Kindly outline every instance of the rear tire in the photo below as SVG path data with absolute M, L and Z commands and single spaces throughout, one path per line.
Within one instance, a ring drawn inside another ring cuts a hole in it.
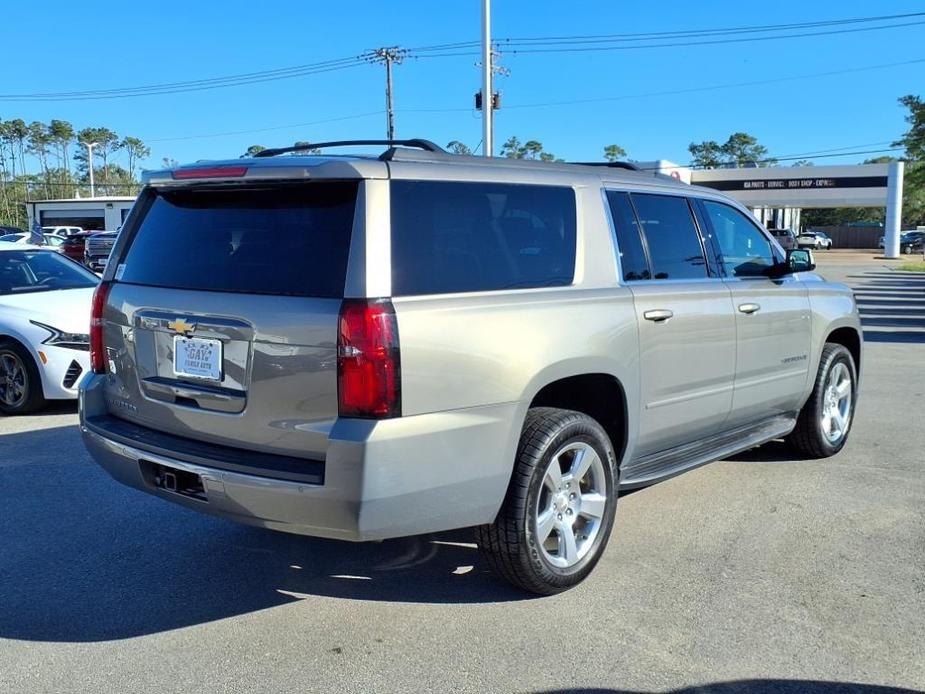
M 837 343 L 826 343 L 823 349 L 812 393 L 799 414 L 796 427 L 786 440 L 806 457 L 822 458 L 834 455 L 845 445 L 853 423 L 857 394 L 857 372 L 853 357 L 847 348 Z
M 41 378 L 37 367 L 30 353 L 18 343 L 7 340 L 0 342 L 0 414 L 9 416 L 27 414 L 42 408 L 46 403 L 43 392 Z
M 617 500 L 617 464 L 611 441 L 599 423 L 584 413 L 554 408 L 534 408 L 528 411 L 518 448 L 514 471 L 505 500 L 494 523 L 476 528 L 477 540 L 489 566 L 496 575 L 525 590 L 542 595 L 556 594 L 580 583 L 594 568 L 605 548 L 613 526 Z

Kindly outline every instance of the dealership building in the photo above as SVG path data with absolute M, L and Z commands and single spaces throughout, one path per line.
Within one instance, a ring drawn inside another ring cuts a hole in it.
M 899 257 L 900 224 L 902 212 L 903 162 L 855 165 L 779 167 L 726 168 L 695 170 L 661 160 L 639 164 L 641 168 L 654 170 L 691 184 L 712 188 L 731 196 L 749 208 L 762 223 L 771 228 L 787 228 L 800 231 L 800 210 L 808 208 L 886 207 L 886 220 L 883 230 L 885 256 Z
M 29 226 L 37 219 L 41 226 L 77 226 L 87 230 L 117 231 L 122 224 L 135 201 L 135 196 L 107 196 L 103 197 L 26 201 Z

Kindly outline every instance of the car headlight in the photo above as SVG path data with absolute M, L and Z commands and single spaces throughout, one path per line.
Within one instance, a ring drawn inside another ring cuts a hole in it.
M 47 339 L 43 340 L 43 344 L 84 351 L 89 351 L 90 341 L 89 334 L 65 332 L 51 326 L 35 321 L 29 321 L 34 325 L 47 331 L 51 334 Z

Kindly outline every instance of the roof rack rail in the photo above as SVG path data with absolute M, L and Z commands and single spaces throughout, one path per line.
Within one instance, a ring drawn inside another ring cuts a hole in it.
M 585 166 L 592 166 L 624 169 L 634 171 L 641 171 L 640 167 L 633 163 L 624 161 L 615 161 L 613 162 L 568 162 L 568 163 Z
M 430 152 L 447 154 L 446 150 L 431 141 L 423 139 L 403 139 L 399 140 L 379 139 L 370 139 L 368 140 L 352 140 L 321 142 L 307 142 L 292 146 L 266 149 L 256 153 L 254 157 L 271 157 L 286 153 L 314 149 L 324 149 L 328 148 L 367 145 L 382 145 L 390 148 L 381 157 L 386 158 L 392 158 L 388 156 L 393 148 L 399 146 L 418 148 Z

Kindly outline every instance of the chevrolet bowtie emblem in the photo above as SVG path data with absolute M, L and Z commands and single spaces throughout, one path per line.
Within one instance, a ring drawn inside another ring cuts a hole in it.
M 190 333 L 195 329 L 196 325 L 195 323 L 188 323 L 182 318 L 177 318 L 166 325 L 171 330 L 180 335 L 184 335 Z

